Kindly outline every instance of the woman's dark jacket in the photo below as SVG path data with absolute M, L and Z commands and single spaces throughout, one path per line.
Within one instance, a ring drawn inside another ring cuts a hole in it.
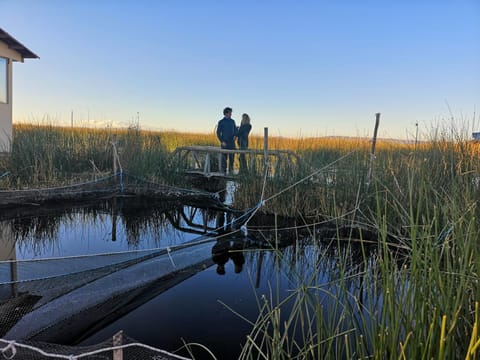
M 238 132 L 237 131 L 238 142 L 240 149 L 248 149 L 248 137 L 252 127 L 251 124 L 244 124 L 239 127 Z

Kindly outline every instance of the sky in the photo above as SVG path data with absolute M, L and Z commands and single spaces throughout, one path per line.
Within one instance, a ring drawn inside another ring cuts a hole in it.
M 13 87 L 14 122 L 70 124 L 73 115 L 74 126 L 121 127 L 139 124 L 142 129 L 171 130 L 211 133 L 227 105 L 233 108 L 233 117 L 239 125 L 242 112 L 250 115 L 254 134 L 262 134 L 265 126 L 271 135 L 294 137 L 327 136 L 372 136 L 376 113 L 381 113 L 379 136 L 387 138 L 413 138 L 417 123 L 421 130 L 453 120 L 463 122 L 476 131 L 480 103 L 480 0 L 363 0 L 288 1 L 152 0 L 0 0 L 0 27 L 41 58 L 14 64 Z

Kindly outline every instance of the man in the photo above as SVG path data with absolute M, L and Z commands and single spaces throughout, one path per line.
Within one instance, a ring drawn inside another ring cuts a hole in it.
M 231 118 L 232 110 L 230 107 L 226 107 L 223 111 L 224 116 L 225 117 L 218 122 L 216 134 L 221 144 L 221 149 L 236 149 L 235 142 L 235 138 L 237 134 L 237 129 L 235 121 Z M 234 153 L 228 155 L 229 163 L 228 165 L 229 173 L 233 172 L 234 158 Z M 224 172 L 227 167 L 227 154 L 222 154 L 221 168 L 220 171 Z

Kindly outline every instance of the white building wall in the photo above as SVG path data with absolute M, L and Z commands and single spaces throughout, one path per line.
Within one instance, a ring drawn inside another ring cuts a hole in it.
M 22 56 L 17 52 L 8 48 L 8 46 L 0 40 L 0 57 L 8 59 L 7 88 L 7 103 L 0 103 L 0 153 L 5 152 L 9 152 L 11 148 L 12 134 L 12 127 L 13 109 L 12 105 L 13 101 L 12 91 L 13 81 L 13 67 L 12 65 L 13 61 L 19 61 L 23 62 Z
M 8 67 L 7 78 L 7 103 L 0 103 L 0 153 L 10 151 L 10 147 L 12 136 L 12 77 L 12 61 L 8 59 L 7 69 Z

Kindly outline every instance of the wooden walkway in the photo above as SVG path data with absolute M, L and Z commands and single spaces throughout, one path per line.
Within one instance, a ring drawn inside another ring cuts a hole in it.
M 173 153 L 173 157 L 177 157 L 178 162 L 183 167 L 183 171 L 188 174 L 206 177 L 232 178 L 239 174 L 239 155 L 244 154 L 247 166 L 246 170 L 250 172 L 254 171 L 263 172 L 266 163 L 274 169 L 282 162 L 291 163 L 297 162 L 299 158 L 294 152 L 287 150 L 262 150 L 258 149 L 238 150 L 229 150 L 214 146 L 185 146 L 177 148 Z M 228 167 L 225 173 L 220 171 L 222 158 L 223 154 L 234 154 L 235 158 L 233 172 L 229 172 Z

